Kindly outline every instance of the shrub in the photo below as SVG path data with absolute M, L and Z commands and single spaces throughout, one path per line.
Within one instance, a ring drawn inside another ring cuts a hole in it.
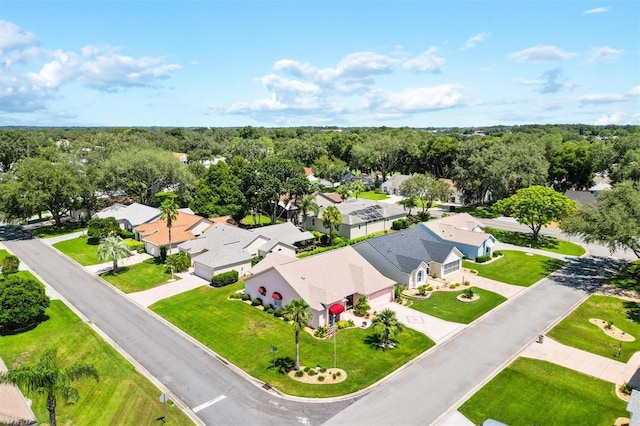
M 173 272 L 186 272 L 191 265 L 191 260 L 185 252 L 178 252 L 167 257 L 165 263 L 165 268 L 167 272 L 171 272 L 171 268 L 173 268 Z
M 211 280 L 211 285 L 214 287 L 223 287 L 227 285 L 232 284 L 238 281 L 238 277 L 239 275 L 237 271 L 233 270 L 216 275 L 214 275 Z
M 275 311 L 272 307 L 268 307 L 266 310 L 267 313 L 272 315 L 276 312 Z
M 332 377 L 334 380 L 338 377 L 337 373 L 333 373 L 332 376 Z
M 482 255 L 476 257 L 475 262 L 479 263 L 483 263 L 486 262 L 491 259 L 491 256 L 489 255 Z
M 2 264 L 2 273 L 5 277 L 11 274 L 14 274 L 18 272 L 20 262 L 19 258 L 14 255 L 9 254 L 3 259 Z
M 394 287 L 394 295 L 396 299 L 402 296 L 402 292 L 406 289 L 406 285 L 398 284 L 397 283 Z
M 356 315 L 364 316 L 371 307 L 368 303 L 367 297 L 364 295 L 360 295 L 354 307 L 354 311 Z
M 164 245 L 160 247 L 160 259 L 163 264 L 166 260 L 168 248 L 166 245 Z
M 416 215 L 419 220 L 419 221 L 424 222 L 429 220 L 430 218 L 430 214 L 426 211 L 424 212 L 420 211 Z
M 338 377 L 341 376 L 341 372 L 339 371 L 338 371 L 334 374 Z
M 259 298 L 255 298 L 251 300 L 252 307 L 253 306 L 258 306 L 262 305 L 262 300 Z
M 314 331 L 314 336 L 318 338 L 322 338 L 326 337 L 328 330 L 328 326 L 318 326 Z
M 349 244 L 349 240 L 345 238 L 337 236 L 332 239 L 332 245 L 334 246 L 338 246 L 342 247 L 347 245 Z
M 273 313 L 276 318 L 279 318 L 283 316 L 284 309 L 280 308 L 277 309 L 273 312 L 275 313 Z
M 324 373 L 328 370 L 327 369 L 323 367 L 320 369 L 320 373 Z
M 251 265 L 252 267 L 259 263 L 264 258 L 261 256 L 257 256 L 251 259 Z
M 130 239 L 126 239 L 125 241 L 131 251 L 135 251 L 139 253 L 144 253 L 145 250 L 144 243 L 142 242 Z
M 305 367 L 303 371 L 306 373 L 310 373 L 308 372 L 311 371 L 311 368 L 307 366 L 308 367 Z
M 250 300 L 250 296 L 247 294 L 243 293 L 242 295 L 241 293 L 241 298 L 243 301 L 247 301 Z
M 113 235 L 117 235 L 121 230 L 120 226 L 117 220 L 113 217 L 106 217 L 104 218 L 93 218 L 88 222 L 87 227 L 88 227 L 87 232 L 88 237 L 97 239 L 101 239 Z
M 630 382 L 625 382 L 619 386 L 619 388 L 620 392 L 626 395 L 631 395 L 633 388 L 629 383 Z
M 411 224 L 411 223 L 408 219 L 404 218 L 400 219 L 399 219 L 392 222 L 392 229 L 395 230 L 399 230 L 408 228 Z
M 308 375 L 311 376 L 315 376 L 317 374 L 315 370 L 314 369 L 310 369 L 308 372 Z
M 318 381 L 324 381 L 325 379 L 325 377 L 323 376 L 318 376 Z
M 234 293 L 229 296 L 230 299 L 242 299 L 242 294 L 240 293 Z
M 327 245 L 329 244 L 329 236 L 327 234 L 323 234 L 320 238 L 320 244 Z
M 493 253 L 493 257 L 496 257 L 501 256 L 504 254 L 500 251 L 494 251 Z
M 466 286 L 469 286 L 470 285 L 470 281 L 466 280 L 462 283 Z
M 465 289 L 462 294 L 462 297 L 468 299 L 472 299 L 474 295 L 474 292 L 471 290 L 473 289 L 467 288 L 469 289 Z
M 16 330 L 32 324 L 43 316 L 50 303 L 50 298 L 46 295 L 44 286 L 39 282 L 30 278 L 25 278 L 15 275 L 11 275 L 0 281 L 0 317 L 0 330 Z
M 419 289 L 417 289 L 420 295 L 424 296 L 428 290 L 426 290 L 430 287 L 427 285 L 422 285 L 417 288 Z
M 299 378 L 304 376 L 304 371 L 300 370 L 299 370 L 295 372 L 295 377 L 298 377 Z
M 336 328 L 339 330 L 345 329 L 346 328 L 355 327 L 355 324 L 353 320 L 349 319 L 350 320 L 341 320 L 336 323 Z
M 118 234 L 122 239 L 131 239 L 135 238 L 135 234 L 134 232 L 123 229 L 119 229 Z

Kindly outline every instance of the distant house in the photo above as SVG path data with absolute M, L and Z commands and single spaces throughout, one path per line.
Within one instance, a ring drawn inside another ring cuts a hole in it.
M 426 222 L 420 225 L 424 227 L 430 235 L 434 237 L 437 241 L 454 245 L 467 258 L 474 259 L 478 256 L 485 255 L 493 255 L 496 239 L 490 234 L 484 232 L 480 223 L 472 216 L 466 213 L 459 213 L 438 219 Z
M 178 159 L 182 164 L 187 164 L 188 162 L 188 157 L 186 153 L 181 153 L 175 152 L 171 154 L 173 154 L 174 158 Z
M 350 184 L 356 181 L 362 182 L 367 189 L 373 189 L 376 185 L 376 176 L 372 174 L 361 173 L 361 174 L 356 175 L 346 170 L 343 174 L 341 181 L 344 184 Z
M 451 244 L 437 242 L 426 230 L 423 226 L 417 226 L 402 231 L 366 240 L 353 246 L 356 251 L 364 257 L 380 272 L 387 277 L 411 289 L 416 288 L 426 283 L 428 275 L 443 277 L 461 271 L 463 255 L 458 249 Z
M 313 316 L 310 326 L 314 328 L 328 324 L 333 314 L 339 319 L 342 312 L 351 308 L 361 295 L 365 295 L 372 310 L 380 309 L 394 299 L 394 281 L 386 277 L 376 270 L 369 262 L 350 246 L 301 259 L 290 258 L 277 254 L 268 256 L 253 268 L 251 276 L 245 279 L 245 291 L 252 299 L 257 298 L 277 308 L 283 307 L 295 299 L 303 299 L 310 305 Z
M 320 207 L 318 208 L 323 208 L 332 205 L 338 204 L 344 202 L 340 194 L 333 192 L 331 193 L 317 192 L 314 193 L 316 204 Z
M 392 176 L 380 186 L 380 190 L 384 193 L 392 195 L 399 195 L 399 191 L 400 185 L 410 177 L 409 175 L 396 174 Z
M 213 222 L 208 219 L 179 210 L 176 219 L 172 222 L 171 233 L 171 250 L 186 241 L 195 239 L 212 226 Z M 160 247 L 165 246 L 169 246 L 169 229 L 165 221 L 158 218 L 156 220 L 137 226 L 134 230 L 136 235 L 136 239 L 143 242 L 145 246 L 145 251 L 152 256 L 160 256 Z
M 463 204 L 462 199 L 462 194 L 458 189 L 454 182 L 451 179 L 441 178 L 439 180 L 446 183 L 448 186 L 451 194 L 449 200 L 446 200 L 450 203 L 461 205 Z
M 116 203 L 94 214 L 92 217 L 99 218 L 114 217 L 120 224 L 122 228 L 131 231 L 136 227 L 142 224 L 150 222 L 160 217 L 161 213 L 159 209 L 141 204 L 137 203 L 126 205 Z
M 595 203 L 596 199 L 600 192 L 610 190 L 613 186 L 605 180 L 601 178 L 592 186 L 588 190 L 584 191 L 580 190 L 569 190 L 565 191 L 564 195 L 568 198 L 575 201 L 579 205 L 590 205 Z M 596 180 L 594 177 L 594 183 Z
M 294 258 L 298 247 L 315 238 L 311 233 L 301 231 L 290 222 L 285 223 L 250 229 L 244 229 L 220 223 L 215 225 L 205 232 L 198 238 L 188 241 L 178 246 L 179 250 L 187 253 L 192 260 L 194 274 L 204 279 L 209 280 L 215 275 L 231 270 L 236 270 L 241 277 L 246 274 L 251 267 L 251 260 L 259 255 L 263 257 L 271 253 L 278 253 Z
M 401 207 L 394 204 L 378 202 L 364 199 L 347 199 L 349 200 L 333 205 L 341 212 L 342 222 L 338 230 L 339 235 L 344 238 L 351 239 L 390 229 L 393 221 L 402 218 L 406 218 L 406 211 Z M 308 217 L 305 226 L 306 229 L 319 231 L 327 234 L 329 231 L 322 223 L 322 213 L 326 207 L 321 207 L 318 216 Z

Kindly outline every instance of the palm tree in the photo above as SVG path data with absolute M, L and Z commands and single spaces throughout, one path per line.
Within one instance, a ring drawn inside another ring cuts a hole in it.
M 300 209 L 302 218 L 302 226 L 306 229 L 305 225 L 310 212 L 314 213 L 317 216 L 319 212 L 319 207 L 313 195 L 307 195 L 302 198 L 300 205 Z
M 365 192 L 366 188 L 363 182 L 359 180 L 355 180 L 350 186 L 350 190 L 355 194 L 355 198 L 357 199 L 360 192 Z
M 329 234 L 330 238 L 334 229 L 337 230 L 342 223 L 342 216 L 339 210 L 336 206 L 327 206 L 322 213 L 322 223 L 324 227 L 329 229 Z
M 96 381 L 100 380 L 98 373 L 93 364 L 75 363 L 63 369 L 58 366 L 55 349 L 50 349 L 45 352 L 39 362 L 35 365 L 22 367 L 0 374 L 0 384 L 11 384 L 21 387 L 28 392 L 34 391 L 45 394 L 47 399 L 46 406 L 49 413 L 49 421 L 51 426 L 57 426 L 56 413 L 57 398 L 61 398 L 68 404 L 73 404 L 79 400 L 78 390 L 70 384 L 84 378 L 93 377 Z
M 170 256 L 171 252 L 172 237 L 171 230 L 173 222 L 177 219 L 178 213 L 178 206 L 173 198 L 166 198 L 162 203 L 159 208 L 161 215 L 161 220 L 165 221 L 168 229 L 169 244 L 168 249 L 168 253 Z
M 112 272 L 116 274 L 118 266 L 118 260 L 130 256 L 131 252 L 127 243 L 118 236 L 108 236 L 102 240 L 98 248 L 97 254 L 100 261 L 112 260 L 113 262 Z
M 351 192 L 350 186 L 345 184 L 344 184 L 342 185 L 341 185 L 336 188 L 336 192 L 340 195 L 344 202 L 347 200 Z
M 295 370 L 299 370 L 300 366 L 299 357 L 299 333 L 307 327 L 312 318 L 312 314 L 310 310 L 310 306 L 302 299 L 295 299 L 285 306 L 284 315 L 293 322 L 295 337 Z
M 389 308 L 385 308 L 372 320 L 371 324 L 374 331 L 381 335 L 381 343 L 383 347 L 387 348 L 391 346 L 390 338 L 401 332 L 403 328 L 401 323 L 398 320 L 395 312 Z

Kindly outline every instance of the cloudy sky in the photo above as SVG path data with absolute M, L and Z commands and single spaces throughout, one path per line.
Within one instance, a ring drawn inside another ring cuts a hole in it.
M 214 1 L 21 1 L 2 0 L 0 7 L 0 125 L 83 126 L 292 126 L 305 125 L 438 127 L 541 123 L 640 124 L 640 3 L 636 0 L 492 1 L 434 0 L 410 1 L 364 0 Z

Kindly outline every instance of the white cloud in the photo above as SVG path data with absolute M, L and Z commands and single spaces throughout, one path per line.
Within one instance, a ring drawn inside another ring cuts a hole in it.
M 445 60 L 442 58 L 435 55 L 438 49 L 437 47 L 430 47 L 430 48 L 415 58 L 408 60 L 404 63 L 404 68 L 417 71 L 431 73 L 441 73 Z
M 602 47 L 592 48 L 588 53 L 588 62 L 612 62 L 618 59 L 624 52 L 624 50 L 611 48 L 611 47 L 604 46 Z
M 467 40 L 462 50 L 466 49 L 470 49 L 476 47 L 477 44 L 486 40 L 489 34 L 485 33 L 478 33 Z
M 460 105 L 462 96 L 459 85 L 444 84 L 434 87 L 410 88 L 397 92 L 388 94 L 382 103 L 380 108 L 381 112 L 418 112 L 444 109 L 454 107 Z
M 0 64 L 0 112 L 26 112 L 44 108 L 48 100 L 57 96 L 60 88 L 66 83 L 76 81 L 87 87 L 108 91 L 130 86 L 151 87 L 159 80 L 170 77 L 173 72 L 181 67 L 176 64 L 168 64 L 163 57 L 144 57 L 136 58 L 115 53 L 119 48 L 108 46 L 101 47 L 85 46 L 78 52 L 46 49 L 38 46 L 36 36 L 9 22 L 0 21 L 0 51 L 3 55 Z
M 621 124 L 625 124 L 625 119 L 624 114 L 620 111 L 616 111 L 604 115 L 600 117 L 595 121 L 594 125 L 602 125 Z
M 632 88 L 626 93 L 600 93 L 594 94 L 584 95 L 578 98 L 578 101 L 582 104 L 606 104 L 611 103 L 626 102 L 634 99 L 635 98 L 640 97 L 640 85 Z
M 514 52 L 509 55 L 510 58 L 525 62 L 549 61 L 562 60 L 568 59 L 576 55 L 573 53 L 565 51 L 555 46 L 550 45 L 544 46 L 540 45 Z
M 562 69 L 558 68 L 543 72 L 539 77 L 532 79 L 520 79 L 515 81 L 518 83 L 524 85 L 539 86 L 537 91 L 542 94 L 552 94 L 575 87 L 575 84 L 567 80 Z
M 607 7 L 597 7 L 597 8 L 586 10 L 583 13 L 583 15 L 594 14 L 604 13 L 609 11 L 610 9 Z

